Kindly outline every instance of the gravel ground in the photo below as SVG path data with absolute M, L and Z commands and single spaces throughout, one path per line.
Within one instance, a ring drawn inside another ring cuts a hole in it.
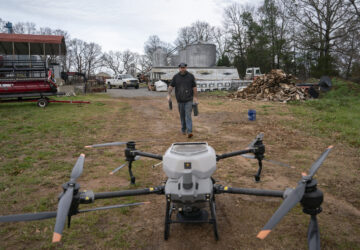
M 168 92 L 164 92 L 148 91 L 149 90 L 145 87 L 144 87 L 137 89 L 133 88 L 123 89 L 107 89 L 107 93 L 111 96 L 116 98 L 117 97 L 126 97 L 130 98 L 137 97 L 166 97 L 167 93 Z

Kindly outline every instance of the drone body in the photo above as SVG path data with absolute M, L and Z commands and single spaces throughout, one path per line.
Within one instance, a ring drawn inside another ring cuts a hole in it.
M 215 196 L 224 193 L 263 196 L 284 198 L 284 201 L 279 208 L 256 237 L 264 239 L 276 225 L 297 203 L 301 203 L 304 213 L 311 215 L 308 232 L 308 241 L 309 249 L 320 249 L 320 237 L 316 215 L 321 212 L 321 204 L 323 200 L 323 193 L 317 189 L 317 182 L 312 178 L 331 150 L 332 146 L 325 150 L 315 163 L 311 166 L 309 174 L 303 173 L 303 177 L 295 189 L 286 189 L 285 191 L 244 188 L 234 188 L 217 184 L 212 176 L 216 170 L 217 162 L 223 159 L 240 155 L 257 159 L 259 164 L 259 168 L 255 176 L 255 181 L 259 181 L 262 168 L 262 163 L 264 159 L 265 147 L 262 142 L 263 135 L 261 132 L 246 149 L 223 154 L 217 155 L 214 149 L 205 142 L 173 143 L 164 155 L 160 155 L 144 152 L 136 149 L 135 141 L 99 144 L 85 147 L 89 148 L 126 145 L 124 152 L 128 166 L 131 183 L 135 184 L 135 177 L 132 172 L 132 163 L 141 156 L 161 160 L 163 165 L 163 169 L 168 178 L 165 185 L 141 189 L 134 189 L 110 192 L 96 193 L 90 191 L 80 192 L 80 186 L 75 181 L 82 173 L 85 155 L 81 155 L 74 167 L 70 177 L 70 181 L 63 185 L 63 192 L 59 199 L 58 210 L 54 212 L 46 212 L 31 214 L 0 216 L 0 222 L 8 222 L 38 220 L 56 217 L 53 239 L 53 243 L 60 241 L 67 216 L 70 226 L 71 216 L 84 212 L 146 204 L 146 202 L 116 205 L 83 210 L 78 209 L 80 204 L 88 204 L 100 199 L 152 194 L 165 195 L 166 200 L 164 238 L 168 239 L 170 232 L 170 224 L 175 223 L 209 223 L 213 225 L 215 240 L 219 239 L 217 228 Z M 113 174 L 126 164 L 124 164 L 110 173 Z

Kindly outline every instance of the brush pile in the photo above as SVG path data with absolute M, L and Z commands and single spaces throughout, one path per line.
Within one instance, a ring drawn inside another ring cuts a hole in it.
M 235 99 L 239 98 L 251 100 L 276 101 L 282 102 L 286 102 L 294 100 L 305 100 L 309 98 L 308 94 L 304 90 L 300 88 L 295 85 L 296 78 L 289 74 L 284 73 L 282 70 L 276 69 L 267 74 L 266 74 L 255 79 L 248 87 L 238 91 L 235 93 L 228 96 Z

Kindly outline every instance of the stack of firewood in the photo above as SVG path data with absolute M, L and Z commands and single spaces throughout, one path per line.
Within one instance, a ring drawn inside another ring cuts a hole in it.
M 278 101 L 281 102 L 285 102 L 295 100 L 304 100 L 308 99 L 308 94 L 304 91 L 305 90 L 295 86 L 296 78 L 290 74 L 286 74 L 281 70 L 277 69 L 272 71 L 268 74 L 266 74 L 255 79 L 248 87 L 238 91 L 234 94 L 229 95 L 232 98 L 241 98 L 251 100 Z

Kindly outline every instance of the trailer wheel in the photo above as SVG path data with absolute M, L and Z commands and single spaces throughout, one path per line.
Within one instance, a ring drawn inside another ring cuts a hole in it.
M 48 100 L 47 100 L 43 98 L 39 99 L 38 98 L 37 105 L 37 106 L 41 108 L 45 108 L 48 104 Z
M 123 86 L 124 87 L 122 88 L 127 89 L 127 85 L 124 81 Z

